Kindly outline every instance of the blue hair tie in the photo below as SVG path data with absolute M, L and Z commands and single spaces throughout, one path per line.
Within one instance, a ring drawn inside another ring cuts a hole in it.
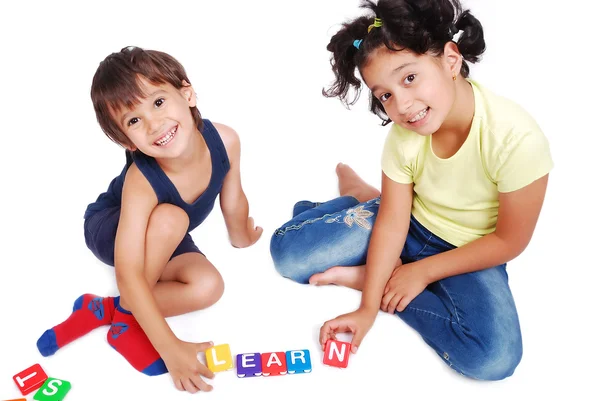
M 363 40 L 364 39 L 359 39 L 361 40 L 355 40 L 353 43 L 354 47 L 357 49 L 359 49 L 361 44 Z

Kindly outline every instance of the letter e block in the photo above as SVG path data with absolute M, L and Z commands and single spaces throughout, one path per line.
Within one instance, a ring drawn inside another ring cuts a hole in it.
M 44 371 L 39 364 L 36 364 L 13 376 L 13 379 L 20 391 L 21 391 L 22 395 L 26 395 L 37 389 L 41 387 L 48 378 L 47 374 Z
M 245 353 L 243 354 L 238 354 L 236 358 L 237 376 L 241 378 L 246 377 L 252 377 L 261 376 L 262 370 L 261 353 Z
M 216 345 L 210 348 L 205 351 L 206 359 L 208 367 L 212 372 L 219 372 L 228 370 L 233 368 L 233 362 L 232 355 L 230 349 L 229 344 L 223 344 L 219 345 Z
M 351 344 L 349 343 L 329 339 L 326 344 L 323 360 L 323 364 L 327 365 L 342 368 L 346 368 L 348 364 L 350 352 Z
M 285 375 L 287 372 L 286 360 L 286 356 L 284 352 L 272 352 L 268 353 L 264 353 L 261 355 L 262 363 L 262 372 L 263 376 L 272 376 Z

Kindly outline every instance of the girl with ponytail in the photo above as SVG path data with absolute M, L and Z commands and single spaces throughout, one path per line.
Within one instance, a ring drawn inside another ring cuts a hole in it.
M 348 165 L 337 165 L 340 197 L 323 203 L 300 201 L 294 206 L 293 219 L 275 231 L 271 240 L 271 254 L 278 273 L 300 283 L 318 285 L 335 284 L 363 291 L 359 309 L 325 322 L 319 335 L 322 347 L 339 332 L 353 332 L 351 351 L 355 353 L 375 320 L 378 310 L 395 314 L 423 337 L 449 367 L 466 376 L 483 380 L 500 380 L 512 375 L 522 357 L 522 341 L 518 315 L 508 282 L 506 264 L 525 250 L 533 234 L 545 195 L 549 173 L 553 166 L 548 141 L 534 119 L 519 105 L 488 90 L 485 86 L 469 77 L 469 63 L 477 63 L 485 49 L 483 29 L 479 21 L 456 0 L 384 0 L 362 2 L 367 14 L 345 23 L 328 43 L 335 80 L 323 93 L 327 97 L 338 97 L 347 107 L 355 103 L 364 85 L 370 92 L 370 110 L 390 126 L 381 157 L 382 179 L 381 192 L 363 181 Z

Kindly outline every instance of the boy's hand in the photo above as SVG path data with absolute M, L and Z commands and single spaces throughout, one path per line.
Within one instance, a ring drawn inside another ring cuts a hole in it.
M 245 232 L 238 236 L 240 238 L 232 238 L 231 241 L 232 245 L 237 248 L 243 248 L 248 247 L 256 243 L 261 236 L 263 231 L 262 227 L 254 226 L 254 221 L 252 217 L 248 217 Z
M 426 270 L 423 266 L 418 266 L 417 262 L 407 264 L 398 266 L 394 270 L 384 290 L 384 295 L 381 302 L 381 310 L 392 314 L 396 311 L 401 312 L 405 309 L 407 305 L 425 289 L 428 284 L 425 274 Z
M 211 391 L 213 387 L 209 384 L 202 380 L 200 375 L 210 379 L 214 378 L 214 373 L 210 370 L 198 360 L 197 354 L 213 346 L 213 342 L 193 343 L 177 340 L 168 350 L 161 355 L 177 389 L 181 391 L 187 391 L 194 394 L 198 391 Z
M 339 316 L 332 320 L 325 322 L 320 331 L 320 342 L 324 351 L 328 339 L 336 340 L 336 333 L 342 332 L 352 332 L 353 336 L 351 344 L 351 349 L 352 353 L 356 353 L 363 339 L 374 323 L 378 311 L 373 312 L 362 308 L 360 308 L 353 312 Z

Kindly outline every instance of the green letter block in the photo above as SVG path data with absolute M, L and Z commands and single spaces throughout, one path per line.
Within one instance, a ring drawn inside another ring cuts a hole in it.
M 67 393 L 71 388 L 70 382 L 50 377 L 45 381 L 43 385 L 36 393 L 33 398 L 38 401 L 62 401 Z

